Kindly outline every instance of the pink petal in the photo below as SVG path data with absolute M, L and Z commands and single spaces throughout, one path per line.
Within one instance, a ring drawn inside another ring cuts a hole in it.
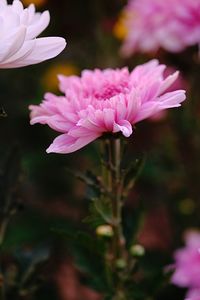
M 175 73 L 167 77 L 163 82 L 160 89 L 160 94 L 167 90 L 177 79 L 179 75 L 179 73 L 177 70 Z
M 121 131 L 122 133 L 125 137 L 129 137 L 132 133 L 132 127 L 130 123 L 126 120 L 121 120 L 114 124 L 114 128 L 113 132 L 117 132 Z
M 179 107 L 181 102 L 183 102 L 186 98 L 185 91 L 183 90 L 177 90 L 179 91 L 175 91 L 167 93 L 160 97 L 159 98 L 160 107 L 163 109 L 165 109 L 175 107 Z
M 150 117 L 161 110 L 160 106 L 159 108 L 159 103 L 155 101 L 152 101 L 148 102 L 142 105 L 135 118 L 134 122 L 136 123 Z
M 73 152 L 78 150 L 82 148 L 99 137 L 98 135 L 94 133 L 93 135 L 89 134 L 91 135 L 85 137 L 75 138 L 66 134 L 61 135 L 57 137 L 46 151 L 48 152 L 46 153 L 60 153 L 65 154 Z

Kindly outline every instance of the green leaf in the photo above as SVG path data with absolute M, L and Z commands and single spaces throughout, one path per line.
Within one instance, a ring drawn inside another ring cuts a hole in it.
M 126 198 L 129 192 L 133 187 L 135 183 L 139 176 L 140 175 L 145 163 L 146 158 L 144 154 L 143 157 L 139 159 L 134 160 L 128 167 L 123 170 L 122 169 L 122 173 L 124 180 L 124 187 L 123 196 Z
M 107 224 L 111 224 L 112 220 L 112 214 L 110 205 L 106 204 L 108 203 L 104 203 L 99 199 L 93 199 L 93 201 L 90 205 L 89 210 L 89 216 L 84 219 L 84 222 L 89 224 L 94 228 L 95 228 L 100 225 Z

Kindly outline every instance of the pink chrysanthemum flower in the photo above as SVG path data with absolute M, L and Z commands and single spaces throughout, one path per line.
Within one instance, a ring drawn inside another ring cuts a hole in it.
M 200 300 L 200 232 L 192 231 L 188 232 L 185 238 L 186 242 L 186 246 L 176 251 L 174 256 L 175 258 L 175 271 L 171 279 L 172 283 L 176 285 L 181 287 L 188 288 L 188 292 L 186 296 L 186 300 Z
M 132 125 L 144 119 L 148 118 L 158 112 L 165 109 L 180 106 L 180 103 L 185 100 L 185 91 L 181 90 L 165 93 L 166 90 L 171 86 L 178 76 L 178 71 L 164 79 L 163 72 L 166 66 L 164 65 L 159 65 L 157 60 L 153 60 L 143 65 L 136 67 L 130 74 L 127 68 L 117 69 L 116 70 L 108 69 L 102 71 L 98 69 L 93 71 L 87 70 L 83 71 L 81 77 L 75 76 L 59 76 L 61 91 L 65 93 L 65 96 L 58 96 L 48 93 L 45 95 L 45 99 L 40 106 L 31 105 L 31 124 L 39 123 L 43 124 L 47 124 L 53 129 L 62 133 L 59 137 L 57 137 L 47 150 L 47 152 L 68 153 L 78 150 L 101 136 L 106 132 L 113 133 L 121 132 L 126 138 L 131 135 L 133 130 Z
M 160 0 L 130 0 L 125 10 L 125 17 L 124 25 L 126 29 L 126 37 L 122 48 L 122 52 L 126 57 L 137 51 L 140 52 L 150 52 L 158 50 L 160 47 L 170 52 L 179 52 L 189 46 L 199 44 L 200 42 L 200 0 L 170 0 L 166 1 Z
M 20 0 L 14 0 L 12 4 L 7 4 L 7 0 L 0 0 L 0 68 L 15 68 L 38 63 L 57 56 L 65 47 L 66 45 L 65 39 L 58 37 L 51 37 L 35 38 L 49 25 L 50 17 L 48 10 L 42 13 L 35 13 L 35 7 L 32 3 L 28 8 L 24 9 Z

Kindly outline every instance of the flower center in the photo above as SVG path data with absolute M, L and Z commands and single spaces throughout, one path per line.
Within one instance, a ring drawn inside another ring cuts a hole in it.
M 121 93 L 123 93 L 123 94 L 128 92 L 128 84 L 124 82 L 123 82 L 118 85 L 113 85 L 109 84 L 109 86 L 105 86 L 94 91 L 94 96 L 99 100 L 105 100 L 110 98 Z

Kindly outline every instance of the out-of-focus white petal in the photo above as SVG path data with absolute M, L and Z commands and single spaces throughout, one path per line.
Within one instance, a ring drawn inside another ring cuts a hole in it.
M 32 39 L 39 35 L 49 24 L 50 20 L 50 15 L 48 11 L 44 11 L 46 12 L 42 13 L 38 21 L 39 22 L 36 22 L 32 25 L 28 27 L 27 31 L 27 35 L 26 38 L 28 39 Z
M 34 41 L 34 46 L 30 52 L 30 54 L 20 58 L 15 62 L 17 63 L 12 66 L 12 68 L 22 67 L 24 66 L 36 64 L 48 59 L 50 59 L 56 56 L 65 48 L 66 44 L 65 39 L 57 37 L 50 37 L 46 38 L 39 38 Z
M 15 30 L 5 38 L 2 40 L 2 44 L 0 46 L 0 63 L 7 59 L 16 53 L 20 48 L 23 44 L 25 39 L 26 32 L 26 28 L 22 26 L 22 27 L 17 28 L 17 30 Z
M 19 0 L 14 0 L 12 4 L 8 4 L 6 0 L 0 0 L 0 68 L 16 68 L 38 63 L 57 56 L 65 47 L 66 43 L 64 39 L 58 37 L 36 38 L 48 25 L 50 21 L 50 16 L 48 11 L 41 13 L 35 13 L 35 7 L 32 3 L 29 7 L 24 9 L 22 2 Z
M 2 8 L 6 7 L 7 3 L 7 1 L 5 0 L 1 0 L 0 3 L 0 9 L 4 9 Z
M 21 66 L 21 62 L 26 59 L 26 57 L 30 55 L 33 50 L 35 46 L 36 40 L 29 40 L 31 41 L 26 41 L 17 53 L 13 55 L 9 58 L 6 60 L 4 60 L 4 63 L 0 65 L 2 69 L 8 68 L 12 68 L 14 63 L 15 67 L 17 67 Z
M 14 0 L 12 6 L 13 12 L 14 10 L 17 14 L 21 14 L 23 11 L 23 3 L 22 5 L 21 1 L 17 0 Z

